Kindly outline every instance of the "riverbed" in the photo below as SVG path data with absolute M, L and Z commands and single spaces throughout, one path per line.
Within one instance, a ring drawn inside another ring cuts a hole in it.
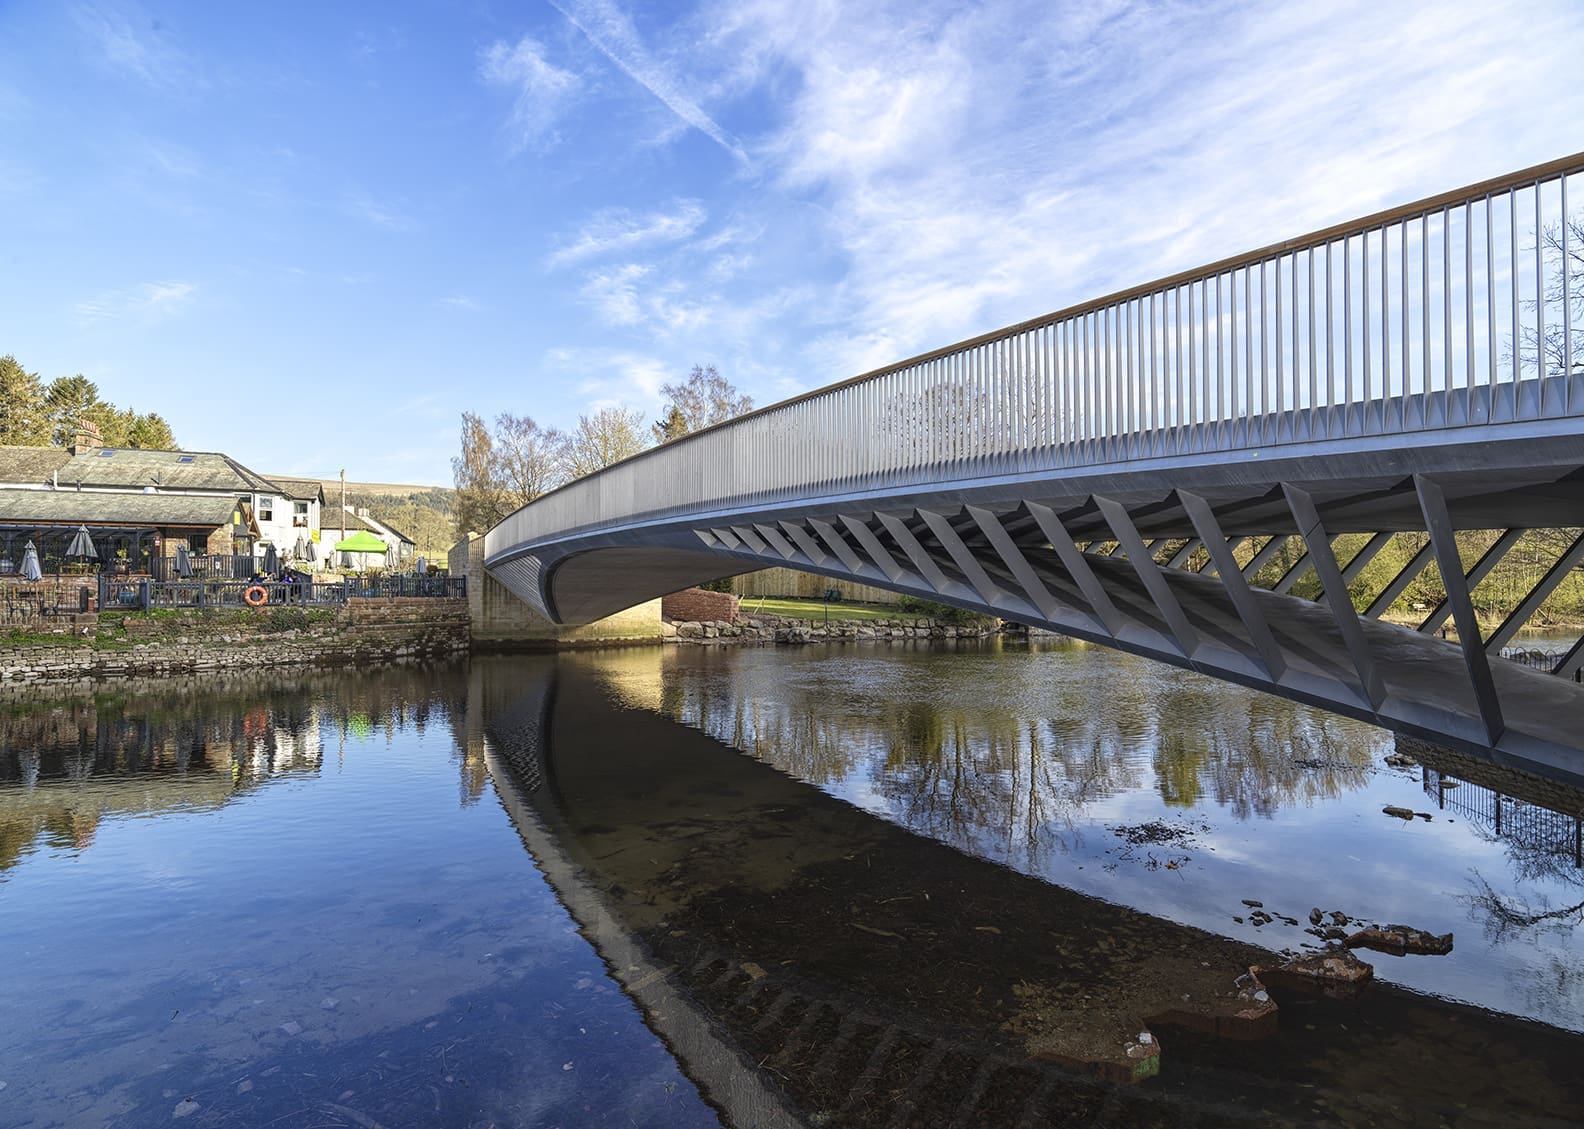
M 1494 788 L 1400 756 L 1392 736 L 1367 726 L 1099 648 L 996 641 L 764 648 L 652 648 L 381 670 L 129 684 L 89 701 L 4 703 L 0 744 L 0 1125 L 550 1125 L 1155 1123 L 1544 1124 L 1571 1121 L 1584 1098 L 1573 1064 L 1584 1047 L 1584 891 L 1574 798 L 1566 789 Z M 1359 1001 L 1277 996 L 1279 1023 L 1259 1039 L 1215 1038 L 1189 1023 L 1247 968 L 1318 948 L 1310 911 L 1455 935 L 1447 956 L 1364 955 L 1376 987 Z M 1159 1074 L 1123 1081 L 1099 1046 L 1153 1031 Z

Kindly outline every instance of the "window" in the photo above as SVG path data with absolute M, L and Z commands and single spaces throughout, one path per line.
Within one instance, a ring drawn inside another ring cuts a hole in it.
M 188 455 L 183 455 L 178 458 L 177 462 L 183 464 L 189 464 L 194 462 L 194 456 Z
M 305 501 L 293 501 L 293 526 L 306 528 L 309 524 L 309 503 Z
M 101 448 L 98 452 L 98 457 L 110 457 L 114 455 L 114 450 L 107 448 Z
M 273 520 L 273 510 L 274 498 L 262 495 L 258 498 L 256 518 L 259 522 L 269 522 Z

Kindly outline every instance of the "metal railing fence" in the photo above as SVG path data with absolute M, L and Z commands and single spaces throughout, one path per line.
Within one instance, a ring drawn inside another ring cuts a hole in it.
M 262 607 L 291 606 L 340 606 L 357 599 L 392 597 L 459 598 L 466 597 L 466 577 L 390 576 L 375 578 L 350 578 L 328 582 L 263 580 L 243 581 L 190 579 L 162 581 L 146 578 L 122 579 L 101 575 L 98 579 L 99 610 L 144 610 L 154 608 L 223 608 L 248 606 L 245 597 L 251 588 L 262 587 L 266 595 Z
M 1584 313 L 1584 222 L 1571 209 L 1584 154 L 1578 154 L 1167 278 L 940 350 L 756 412 L 646 452 L 549 493 L 503 520 L 486 538 L 486 560 L 521 543 L 642 519 L 806 496 L 977 477 L 1372 435 L 1390 435 L 1584 414 L 1584 358 L 1576 350 L 1574 324 Z

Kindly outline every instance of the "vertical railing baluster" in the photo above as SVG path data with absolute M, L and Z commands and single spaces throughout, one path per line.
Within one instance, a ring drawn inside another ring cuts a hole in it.
M 1432 389 L 1430 295 L 1429 268 L 1430 246 L 1429 242 L 1428 213 L 1422 217 L 1421 251 L 1422 292 L 1421 296 L 1423 349 L 1422 364 L 1422 379 L 1419 404 L 1420 408 L 1419 416 L 1421 426 L 1426 426 L 1428 422 L 1430 395 Z
M 1487 192 L 1485 199 L 1485 233 L 1486 239 L 1485 260 L 1487 287 L 1486 325 L 1487 329 L 1486 410 L 1485 417 L 1488 423 L 1496 423 L 1497 411 L 1497 400 L 1496 396 L 1498 375 L 1497 357 L 1495 276 L 1494 243 L 1493 196 Z
M 1464 215 L 1465 273 L 1464 277 L 1465 315 L 1465 372 L 1464 423 L 1471 424 L 1475 421 L 1474 388 L 1475 358 L 1474 331 L 1474 297 L 1472 201 L 1466 201 L 1463 209 Z
M 1563 173 L 1559 179 L 1561 216 L 1559 236 L 1560 242 L 1560 265 L 1563 319 L 1562 380 L 1563 398 L 1562 415 L 1572 415 L 1572 387 L 1574 380 L 1574 363 L 1571 342 L 1571 310 L 1569 240 L 1569 214 L 1567 198 L 1567 174 Z
M 1543 248 L 1543 183 L 1537 179 L 1534 185 L 1535 207 L 1536 332 L 1537 418 L 1547 418 L 1546 404 L 1545 321 L 1544 257 Z

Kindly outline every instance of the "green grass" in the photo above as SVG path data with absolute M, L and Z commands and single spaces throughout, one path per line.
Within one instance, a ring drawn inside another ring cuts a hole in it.
M 831 620 L 875 620 L 915 616 L 919 613 L 907 613 L 893 606 L 855 603 L 834 603 L 827 605 L 821 600 L 781 598 L 744 597 L 740 604 L 740 613 L 746 616 L 770 615 L 796 619 L 825 620 L 827 607 Z
M 87 644 L 88 639 L 69 633 L 60 634 L 17 631 L 10 631 L 0 635 L 0 645 L 17 646 L 70 646 Z

